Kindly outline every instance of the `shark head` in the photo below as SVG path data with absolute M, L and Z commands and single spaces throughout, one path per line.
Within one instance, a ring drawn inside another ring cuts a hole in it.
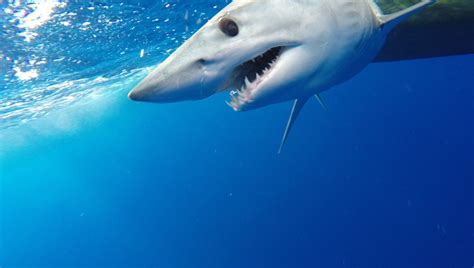
M 307 27 L 298 15 L 305 12 L 303 5 L 296 1 L 290 4 L 285 0 L 263 1 L 235 1 L 221 11 L 163 62 L 129 93 L 129 99 L 150 102 L 173 102 L 202 99 L 219 92 L 226 91 L 232 96 L 228 104 L 236 111 L 246 110 L 267 105 L 283 98 L 283 89 L 295 86 L 311 74 L 309 66 L 314 65 L 314 58 L 309 55 L 306 45 L 309 35 L 302 28 Z M 312 36 L 322 32 L 312 28 Z

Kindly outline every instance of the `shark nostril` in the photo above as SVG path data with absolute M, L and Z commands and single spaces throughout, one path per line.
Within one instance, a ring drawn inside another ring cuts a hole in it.
M 206 67 L 208 63 L 208 61 L 206 59 L 202 58 L 200 60 L 199 58 L 196 62 L 197 67 L 201 69 L 207 68 Z

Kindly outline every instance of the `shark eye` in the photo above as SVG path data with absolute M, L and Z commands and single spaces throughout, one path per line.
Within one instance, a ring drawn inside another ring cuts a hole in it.
M 239 28 L 237 24 L 234 20 L 228 18 L 224 18 L 220 20 L 219 25 L 220 30 L 225 34 L 230 37 L 234 37 L 238 35 L 239 31 Z

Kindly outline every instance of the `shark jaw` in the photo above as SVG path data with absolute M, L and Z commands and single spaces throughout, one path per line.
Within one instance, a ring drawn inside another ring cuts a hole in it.
M 251 104 L 254 100 L 253 96 L 256 91 L 258 91 L 260 85 L 271 76 L 272 71 L 276 68 L 279 60 L 286 47 L 278 46 L 270 49 L 258 56 L 238 66 L 232 73 L 226 83 L 229 86 L 227 90 L 229 91 L 231 99 L 227 104 L 236 111 L 241 111 L 245 109 L 246 105 Z

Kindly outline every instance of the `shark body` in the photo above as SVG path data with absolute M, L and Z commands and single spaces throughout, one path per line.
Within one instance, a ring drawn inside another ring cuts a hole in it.
M 431 0 L 423 0 L 417 4 L 396 13 L 385 15 L 372 0 L 236 0 L 222 10 L 153 71 L 128 94 L 131 100 L 154 102 L 172 102 L 203 99 L 219 92 L 226 91 L 230 93 L 229 105 L 236 111 L 246 111 L 285 101 L 293 101 L 293 106 L 281 144 L 280 151 L 286 140 L 294 122 L 305 103 L 314 96 L 325 107 L 319 94 L 324 91 L 353 77 L 367 66 L 377 55 L 391 30 L 406 18 L 435 2 Z

